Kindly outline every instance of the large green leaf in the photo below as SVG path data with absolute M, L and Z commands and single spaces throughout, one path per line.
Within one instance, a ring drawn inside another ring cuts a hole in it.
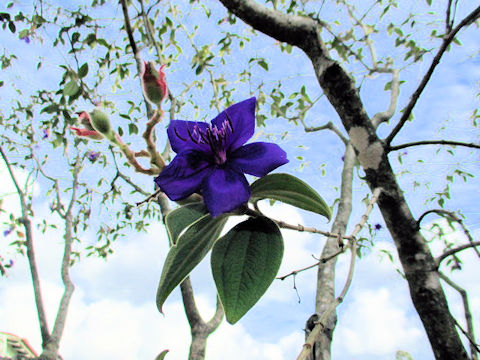
M 180 207 L 168 213 L 166 217 L 165 222 L 169 237 L 172 244 L 175 244 L 183 230 L 206 214 L 207 210 L 202 202 L 196 202 L 194 203 L 188 204 Z
M 273 221 L 265 217 L 260 217 L 249 219 L 237 225 L 216 242 L 212 250 L 211 261 L 212 272 L 220 299 L 226 314 L 227 321 L 232 324 L 236 323 L 244 314 L 250 310 L 266 291 L 276 276 L 283 257 L 283 239 L 279 229 Z
M 209 214 L 202 217 L 191 225 L 178 239 L 177 243 L 171 247 L 164 264 L 157 292 L 157 307 L 161 313 L 163 304 L 171 292 L 181 283 L 206 255 L 217 239 L 228 217 L 223 214 L 213 219 Z
M 319 194 L 306 183 L 294 176 L 283 173 L 276 173 L 268 175 L 257 180 L 251 185 L 251 201 L 255 201 L 267 198 L 281 201 L 299 208 L 317 213 L 324 216 L 330 220 L 331 212 L 330 208 Z

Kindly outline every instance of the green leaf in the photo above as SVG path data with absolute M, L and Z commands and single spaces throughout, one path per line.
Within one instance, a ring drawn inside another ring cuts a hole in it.
M 169 352 L 169 350 L 165 350 L 161 352 L 155 359 L 156 360 L 163 360 L 168 352 Z
M 157 292 L 157 296 L 156 300 L 159 311 L 162 312 L 162 308 L 165 301 L 172 291 L 181 283 L 206 255 L 217 239 L 228 217 L 223 214 L 213 219 L 209 214 L 202 217 L 188 228 L 183 235 L 180 236 L 176 244 L 170 250 L 164 264 Z
M 8 24 L 9 30 L 13 33 L 15 33 L 16 29 L 16 27 L 13 21 L 12 23 L 11 20 Z
M 268 71 L 269 67 L 267 63 L 263 60 L 259 60 L 258 63 L 264 70 Z
M 71 80 L 70 82 L 66 84 L 63 90 L 63 94 L 66 96 L 72 96 L 76 94 L 79 90 L 79 87 L 75 80 Z
M 279 229 L 273 221 L 265 217 L 249 218 L 249 219 L 237 225 L 216 242 L 212 250 L 211 261 L 212 272 L 216 285 L 218 294 L 224 308 L 227 320 L 230 324 L 234 324 L 244 316 L 257 302 L 270 286 L 278 272 L 283 256 L 283 239 Z
M 43 108 L 40 113 L 46 113 L 50 114 L 58 112 L 59 108 L 60 107 L 56 104 L 52 104 Z
M 88 73 L 89 70 L 88 63 L 85 63 L 79 68 L 78 75 L 81 78 L 85 77 Z
M 320 195 L 306 183 L 292 175 L 281 173 L 277 173 L 268 175 L 257 180 L 251 186 L 252 193 L 250 201 L 254 202 L 266 198 L 278 200 L 305 210 L 314 212 L 330 219 L 331 215 L 331 210 Z
M 197 202 L 182 206 L 168 213 L 166 217 L 165 222 L 169 238 L 172 244 L 176 244 L 179 237 L 183 230 L 184 230 L 190 225 L 198 220 L 205 215 L 206 215 L 207 211 L 204 204 L 201 202 Z

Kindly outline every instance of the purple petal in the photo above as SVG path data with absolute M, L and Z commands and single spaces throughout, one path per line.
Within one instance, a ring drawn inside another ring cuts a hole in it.
M 170 200 L 174 201 L 184 199 L 195 192 L 199 191 L 203 180 L 212 171 L 211 164 L 207 161 L 202 153 L 194 151 L 190 151 L 177 155 L 171 162 L 160 174 L 155 180 L 156 183 L 163 192 L 167 195 Z
M 232 150 L 232 151 L 238 148 L 247 142 L 254 134 L 255 122 L 255 114 L 256 98 L 252 96 L 252 98 L 242 101 L 231 106 L 219 114 L 216 118 L 212 120 L 212 124 L 216 126 L 220 130 L 223 126 L 224 122 L 230 120 L 234 132 L 227 137 L 227 141 L 226 148 Z
M 234 169 L 240 172 L 260 177 L 264 176 L 278 167 L 287 163 L 288 161 L 286 153 L 277 144 L 264 142 L 257 142 L 245 145 L 235 151 L 229 155 L 229 165 Z
M 208 127 L 208 124 L 201 122 L 197 122 L 181 120 L 172 120 L 169 125 L 167 132 L 170 143 L 174 152 L 178 154 L 185 151 L 194 150 L 207 153 L 211 153 L 210 147 L 206 144 L 202 144 L 198 142 L 198 132 L 194 132 L 197 126 L 201 131 L 205 131 Z
M 229 212 L 234 210 L 248 201 L 250 197 L 250 187 L 244 175 L 229 168 L 225 167 L 226 168 L 217 168 L 207 177 L 205 179 L 202 185 L 202 193 L 204 200 L 206 206 L 212 216 L 215 217 L 223 213 Z

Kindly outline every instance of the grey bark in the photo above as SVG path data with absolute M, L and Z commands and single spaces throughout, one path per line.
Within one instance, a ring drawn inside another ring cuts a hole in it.
M 333 224 L 330 232 L 337 234 L 345 234 L 346 229 L 352 208 L 352 191 L 353 169 L 356 159 L 352 144 L 348 144 L 345 151 L 344 160 L 344 164 L 342 174 L 340 198 L 337 213 Z M 330 305 L 335 301 L 335 272 L 337 257 L 325 263 L 320 264 L 318 268 L 317 279 L 316 304 L 315 303 L 316 314 L 320 315 L 328 309 Z M 313 360 L 329 360 L 331 357 L 331 344 L 334 330 L 337 321 L 336 310 L 326 324 L 324 331 L 315 343 Z M 329 237 L 324 247 L 320 258 L 325 258 L 338 252 L 339 248 L 339 239 Z
M 467 354 L 456 329 L 454 320 L 450 313 L 445 295 L 439 281 L 439 276 L 431 253 L 404 198 L 388 159 L 385 145 L 378 137 L 371 121 L 367 115 L 353 79 L 337 62 L 330 58 L 319 32 L 320 23 L 310 18 L 287 15 L 264 7 L 252 0 L 220 0 L 230 11 L 254 28 L 276 39 L 298 47 L 306 53 L 313 65 L 319 83 L 330 102 L 334 107 L 351 139 L 360 162 L 366 174 L 366 181 L 371 189 L 379 187 L 383 189 L 378 202 L 379 207 L 396 246 L 409 287 L 412 300 L 427 333 L 436 359 L 448 360 L 455 359 L 467 359 Z M 363 142 L 358 141 L 358 133 L 363 134 Z M 357 139 L 351 138 L 354 133 Z
M 201 360 L 205 359 L 206 347 L 208 336 L 216 330 L 220 324 L 224 316 L 224 312 L 220 302 L 217 300 L 216 311 L 212 318 L 207 323 L 203 320 L 196 306 L 195 301 L 194 294 L 190 279 L 188 276 L 180 286 L 185 311 L 191 330 L 191 335 L 192 339 L 189 354 L 189 360 Z

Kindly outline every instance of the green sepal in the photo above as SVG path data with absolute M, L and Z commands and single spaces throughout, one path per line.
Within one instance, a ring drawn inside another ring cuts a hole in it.
M 91 123 L 91 124 L 96 131 L 108 137 L 112 135 L 112 131 L 110 121 L 108 117 L 105 113 L 100 110 L 96 109 L 95 109 L 90 113 Z
M 283 173 L 276 173 L 267 175 L 255 181 L 251 186 L 251 196 L 250 201 L 253 202 L 266 198 L 280 201 L 308 211 L 314 212 L 323 216 L 330 220 L 331 216 L 331 209 L 316 191 L 303 181 L 292 175 Z
M 282 236 L 278 227 L 273 221 L 265 217 L 249 218 L 249 219 L 237 225 L 215 243 L 211 256 L 211 267 L 218 294 L 225 311 L 227 321 L 232 325 L 240 320 L 259 300 L 270 286 L 278 272 L 282 260 L 284 247 Z
M 178 239 L 176 244 L 171 247 L 164 264 L 157 291 L 156 301 L 158 309 L 162 313 L 162 308 L 165 301 L 170 294 L 189 274 L 200 262 L 206 255 L 218 238 L 229 216 L 223 215 L 213 218 L 208 214 L 202 217 L 191 225 Z

